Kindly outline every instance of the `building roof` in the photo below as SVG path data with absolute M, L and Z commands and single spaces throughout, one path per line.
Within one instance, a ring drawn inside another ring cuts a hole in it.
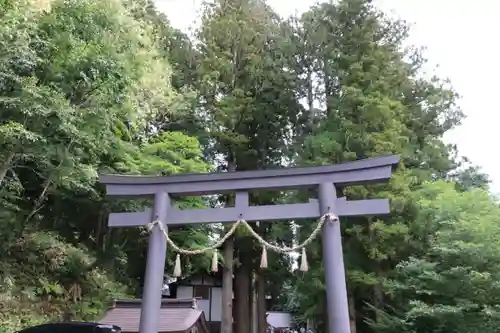
M 204 313 L 196 308 L 196 300 L 191 299 L 187 300 L 171 299 L 163 299 L 160 311 L 160 321 L 158 329 L 160 333 L 174 333 L 187 332 L 193 327 L 199 325 L 203 327 L 202 332 L 209 332 L 206 323 Z M 141 310 L 141 299 L 137 300 L 121 300 L 115 301 L 114 307 L 110 308 L 100 323 L 121 326 L 122 332 L 129 333 L 139 332 L 139 325 Z

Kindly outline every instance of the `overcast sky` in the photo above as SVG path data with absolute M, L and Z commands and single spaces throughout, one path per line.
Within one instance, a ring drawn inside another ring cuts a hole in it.
M 496 157 L 495 141 L 500 145 L 500 118 L 500 114 L 497 110 L 497 83 L 500 78 L 500 63 L 496 59 L 500 53 L 498 38 L 500 31 L 500 1 L 494 0 L 375 0 L 376 5 L 386 12 L 408 21 L 412 26 L 409 43 L 427 48 L 425 55 L 430 60 L 426 70 L 430 73 L 434 71 L 444 78 L 449 78 L 461 96 L 460 105 L 467 117 L 461 126 L 445 137 L 448 143 L 456 143 L 461 154 L 470 158 L 474 164 L 480 165 L 493 181 L 493 192 L 500 192 L 500 158 Z M 201 0 L 155 0 L 159 9 L 167 14 L 174 27 L 187 31 L 195 22 L 199 12 Z M 303 12 L 317 1 L 313 0 L 268 0 L 267 2 L 282 16 Z

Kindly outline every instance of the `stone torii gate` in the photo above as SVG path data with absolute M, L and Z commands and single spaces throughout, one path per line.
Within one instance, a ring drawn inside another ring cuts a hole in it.
M 166 231 L 168 226 L 201 223 L 229 223 L 242 219 L 249 221 L 313 219 L 329 213 L 341 216 L 380 215 L 389 213 L 389 203 L 387 199 L 379 199 L 348 201 L 344 198 L 337 198 L 335 187 L 387 181 L 391 178 L 393 168 L 399 163 L 399 156 L 385 156 L 334 165 L 237 172 L 177 175 L 164 177 L 148 176 L 100 175 L 100 182 L 106 185 L 107 196 L 116 196 L 154 197 L 154 206 L 141 212 L 111 213 L 108 222 L 110 227 L 122 227 L 143 226 L 155 220 L 163 224 Z M 336 219 L 323 225 L 323 248 L 329 333 L 350 333 L 350 323 L 340 227 L 339 221 Z M 158 324 L 160 312 L 167 243 L 160 227 L 154 227 L 149 236 L 148 250 L 139 329 L 141 333 L 158 333 Z M 248 191 L 256 189 L 290 189 L 318 186 L 318 200 L 311 200 L 307 203 L 258 206 L 249 206 Z M 202 195 L 219 193 L 235 191 L 235 207 L 186 210 L 181 210 L 171 205 L 171 195 Z

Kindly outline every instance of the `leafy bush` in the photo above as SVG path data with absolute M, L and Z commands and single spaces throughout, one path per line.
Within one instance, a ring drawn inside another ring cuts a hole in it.
M 114 281 L 110 275 L 96 265 L 96 258 L 85 247 L 78 247 L 67 243 L 54 233 L 44 232 L 35 232 L 25 235 L 17 241 L 2 247 L 5 255 L 0 260 L 0 320 L 0 329 L 9 331 L 51 320 L 72 319 L 92 319 L 101 314 L 113 299 L 126 296 L 127 287 Z

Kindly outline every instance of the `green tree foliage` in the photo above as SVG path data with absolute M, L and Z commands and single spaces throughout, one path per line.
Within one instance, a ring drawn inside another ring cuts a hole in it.
M 153 122 L 160 117 L 166 119 L 183 110 L 184 95 L 174 90 L 170 82 L 171 68 L 157 38 L 144 19 L 134 17 L 133 13 L 141 9 L 140 3 L 113 1 L 62 1 L 42 2 L 12 0 L 2 2 L 0 76 L 0 153 L 2 160 L 0 171 L 0 197 L 3 207 L 0 221 L 1 253 L 0 257 L 2 317 L 2 327 L 9 331 L 34 322 L 57 318 L 90 318 L 101 313 L 109 300 L 119 293 L 132 293 L 143 273 L 145 253 L 145 237 L 139 229 L 110 231 L 105 226 L 110 210 L 139 209 L 126 202 L 103 202 L 101 189 L 96 183 L 98 172 L 154 174 L 170 174 L 180 172 L 204 172 L 210 169 L 203 159 L 202 151 L 197 140 L 182 133 L 158 131 Z M 194 229 L 183 229 L 171 234 L 179 242 L 189 238 L 191 243 L 206 244 L 207 234 Z M 188 200 L 179 204 L 200 206 L 204 202 Z M 195 264 L 208 266 L 208 261 L 201 258 Z M 47 306 L 34 306 L 38 302 Z
M 266 165 L 276 165 L 281 163 L 282 150 L 291 140 L 289 128 L 296 123 L 297 114 L 302 110 L 295 98 L 293 77 L 282 72 L 289 60 L 283 53 L 283 45 L 287 42 L 280 34 L 280 26 L 275 23 L 276 16 L 265 3 L 258 1 L 218 1 L 211 5 L 207 4 L 198 35 L 200 46 L 199 90 L 202 97 L 202 107 L 208 114 L 206 118 L 215 153 L 224 154 L 229 162 L 240 170 L 261 168 Z
M 304 62 L 304 84 L 311 89 L 302 93 L 310 101 L 310 117 L 314 120 L 308 133 L 298 139 L 297 164 L 334 163 L 381 155 L 398 154 L 403 158 L 400 167 L 388 186 L 350 187 L 338 190 L 351 199 L 386 197 L 391 199 L 392 215 L 380 219 L 368 218 L 345 219 L 344 224 L 344 244 L 350 296 L 352 325 L 363 331 L 370 329 L 364 324 L 368 320 L 378 321 L 379 313 L 365 306 L 367 302 L 374 309 L 384 308 L 386 302 L 383 282 L 398 261 L 406 258 L 413 249 L 406 244 L 412 235 L 407 224 L 414 219 L 410 193 L 422 182 L 445 177 L 454 169 L 453 152 L 442 141 L 443 134 L 459 123 L 462 114 L 455 104 L 456 94 L 437 79 L 420 79 L 418 73 L 422 60 L 418 53 L 403 50 L 402 43 L 407 36 L 407 28 L 402 22 L 390 20 L 372 6 L 371 1 L 347 0 L 332 4 L 321 4 L 313 8 L 294 23 L 296 40 L 300 47 L 300 61 Z M 313 265 L 312 277 L 308 276 L 299 279 L 295 289 L 299 290 L 290 301 L 304 317 L 313 318 L 321 327 L 325 313 L 323 273 L 321 266 Z M 322 253 L 320 246 L 311 249 L 310 262 L 321 262 Z M 308 221 L 301 229 L 308 235 L 313 224 Z M 319 108 L 312 108 L 313 103 L 320 104 Z
M 499 257 L 500 246 L 498 218 L 500 209 L 496 201 L 484 190 L 476 189 L 465 192 L 458 192 L 453 183 L 439 182 L 425 185 L 414 193 L 415 207 L 418 211 L 411 226 L 415 234 L 426 238 L 420 240 L 428 244 L 426 250 L 398 263 L 394 276 L 387 280 L 388 292 L 392 298 L 398 300 L 397 309 L 383 315 L 383 319 L 378 323 L 372 323 L 379 332 L 494 332 L 497 328 L 500 320 L 498 302 L 500 295 L 498 282 L 500 271 Z
M 263 1 L 232 1 L 217 1 L 205 4 L 201 25 L 197 33 L 199 58 L 197 88 L 200 95 L 200 109 L 205 130 L 204 136 L 208 138 L 206 146 L 207 155 L 215 161 L 221 170 L 251 170 L 282 166 L 285 152 L 292 141 L 293 132 L 302 108 L 295 95 L 295 87 L 296 81 L 292 73 L 283 70 L 288 67 L 292 57 L 286 53 L 288 42 L 277 16 Z M 236 330 L 242 333 L 248 332 L 250 325 L 249 285 L 252 279 L 253 268 L 258 265 L 257 254 L 261 251 L 260 247 L 252 246 L 253 242 L 245 242 L 247 233 L 239 232 L 236 244 L 235 286 Z M 251 201 L 255 204 L 269 204 L 277 201 L 280 195 L 275 193 L 252 193 Z M 232 324 L 231 318 L 223 318 L 223 332 L 230 332 Z M 231 295 L 230 291 L 225 294 L 223 311 L 227 313 L 231 309 L 226 306 Z M 260 234 L 270 234 L 274 232 L 263 224 L 259 229 Z M 261 322 L 265 321 L 264 309 L 261 309 Z M 232 252 L 230 243 L 226 243 L 227 252 Z M 230 257 L 226 255 L 225 259 L 232 264 Z M 231 277 L 231 271 L 225 275 Z

